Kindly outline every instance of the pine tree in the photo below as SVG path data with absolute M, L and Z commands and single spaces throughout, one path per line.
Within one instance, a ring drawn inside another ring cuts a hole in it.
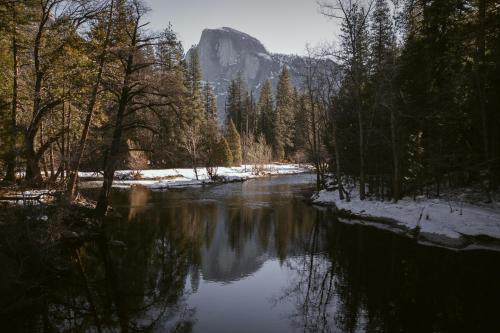
M 289 72 L 285 65 L 279 78 L 276 97 L 276 109 L 273 120 L 273 144 L 275 156 L 278 160 L 283 160 L 286 156 L 288 159 L 293 148 L 293 142 L 294 134 L 293 127 L 294 123 L 293 102 L 292 88 L 290 82 Z
M 171 23 L 169 23 L 166 29 L 160 34 L 159 39 L 156 50 L 157 57 L 161 65 L 162 71 L 171 71 L 175 69 L 183 58 L 184 52 L 182 44 L 178 39 L 177 34 L 173 30 Z
M 188 79 L 190 98 L 190 114 L 188 118 L 189 122 L 193 122 L 199 125 L 203 121 L 204 117 L 204 105 L 202 95 L 201 83 L 202 77 L 201 70 L 197 48 L 193 48 L 190 57 L 188 65 Z
M 263 134 L 268 145 L 273 142 L 273 122 L 274 104 L 272 90 L 272 85 L 270 79 L 264 82 L 261 92 L 258 104 L 258 123 L 259 127 L 258 134 Z
M 368 14 L 365 10 L 358 2 L 354 2 L 349 9 L 345 12 L 341 28 L 341 43 L 342 51 L 339 59 L 346 74 L 346 78 L 343 83 L 352 102 L 352 108 L 355 112 L 357 117 L 359 142 L 358 140 L 359 166 L 359 191 L 361 200 L 365 200 L 365 166 L 366 144 L 366 110 L 365 92 L 368 55 Z
M 210 119 L 217 119 L 217 104 L 216 97 L 214 93 L 212 88 L 209 83 L 205 83 L 203 89 L 203 100 L 204 104 L 205 116 Z
M 249 92 L 245 100 L 245 128 L 246 126 L 245 131 L 247 135 L 254 135 L 257 133 L 258 129 L 258 120 L 257 107 L 254 98 L 253 91 Z
M 396 45 L 395 34 L 393 29 L 393 25 L 391 21 L 391 13 L 388 5 L 387 0 L 376 0 L 374 6 L 371 18 L 369 42 L 370 72 L 372 76 L 382 76 L 387 69 L 387 66 L 393 63 L 395 55 L 394 54 Z
M 396 40 L 390 9 L 386 0 L 376 0 L 371 17 L 370 33 L 369 38 L 370 45 L 369 50 L 369 58 L 370 74 L 368 88 L 370 97 L 371 111 L 370 119 L 372 119 L 370 128 L 368 128 L 370 137 L 368 141 L 370 145 L 368 160 L 377 160 L 381 158 L 386 161 L 392 160 L 392 170 L 393 174 L 392 195 L 395 200 L 399 199 L 401 195 L 400 184 L 401 180 L 400 169 L 398 122 L 395 102 L 397 94 L 394 90 L 396 71 Z M 380 166 L 385 169 L 389 167 Z
M 218 143 L 218 148 L 217 161 L 218 165 L 222 166 L 229 167 L 233 164 L 233 158 L 231 150 L 227 141 L 224 137 L 221 137 Z
M 240 136 L 233 121 L 231 120 L 228 127 L 226 137 L 227 142 L 231 151 L 232 157 L 232 165 L 236 166 L 240 166 L 242 162 L 241 141 Z
M 293 96 L 294 105 L 294 109 L 293 142 L 293 146 L 296 153 L 301 151 L 305 151 L 306 145 L 306 135 L 307 123 L 306 119 L 305 106 L 304 96 L 298 92 L 299 91 L 294 87 Z
M 239 73 L 236 79 L 232 80 L 228 92 L 228 96 L 226 101 L 227 113 L 227 126 L 232 119 L 239 133 L 242 133 L 244 126 L 243 121 L 245 117 L 245 98 L 247 94 L 245 84 L 241 75 L 241 73 Z

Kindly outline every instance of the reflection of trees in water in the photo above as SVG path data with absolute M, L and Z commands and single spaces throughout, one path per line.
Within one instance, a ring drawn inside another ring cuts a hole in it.
M 332 303 L 336 302 L 334 266 L 327 256 L 323 252 L 322 246 L 325 235 L 323 234 L 324 228 L 321 228 L 319 215 L 316 215 L 314 225 L 307 234 L 309 237 L 305 239 L 303 244 L 305 251 L 302 255 L 291 257 L 285 260 L 286 269 L 290 271 L 290 285 L 283 289 L 283 293 L 276 300 L 276 302 L 291 302 L 295 307 L 295 312 L 289 315 L 294 325 L 302 329 L 307 332 L 329 332 L 331 325 L 330 321 Z
M 194 289 L 198 276 L 198 271 L 201 261 L 200 248 L 204 242 L 210 242 L 216 212 L 214 207 L 209 205 L 193 209 L 186 204 L 163 211 L 161 204 L 145 209 L 150 194 L 132 191 L 134 198 L 127 198 L 125 202 L 135 203 L 126 211 L 118 211 L 128 219 L 110 219 L 105 222 L 105 232 L 97 236 L 96 240 L 85 244 L 76 250 L 67 248 L 60 255 L 72 259 L 73 266 L 67 271 L 65 276 L 50 276 L 51 282 L 60 280 L 60 285 L 47 286 L 45 281 L 36 281 L 44 285 L 43 296 L 35 300 L 36 308 L 26 308 L 30 323 L 26 325 L 26 332 L 98 332 L 105 331 L 140 332 L 153 330 L 187 332 L 192 328 L 194 311 L 188 308 L 185 302 L 187 296 L 186 287 L 187 278 L 191 274 L 191 284 Z
M 133 219 L 147 208 L 147 205 L 151 197 L 151 192 L 148 188 L 141 186 L 132 186 L 130 190 L 129 201 L 129 206 L 128 221 Z
M 244 243 L 250 241 L 255 237 L 258 241 L 261 252 L 269 252 L 276 255 L 281 261 L 285 260 L 288 256 L 303 252 L 303 237 L 307 234 L 314 224 L 314 220 L 311 209 L 306 209 L 304 202 L 300 199 L 293 198 L 289 203 L 283 204 L 276 199 L 269 198 L 270 203 L 269 206 L 256 208 L 243 205 L 242 207 L 228 209 L 226 220 L 226 228 L 232 250 L 239 254 Z
M 493 304 L 486 306 L 491 299 L 497 300 L 500 293 L 500 267 L 490 265 L 499 255 L 458 255 L 448 251 L 422 247 L 392 234 L 334 222 L 334 216 L 309 208 L 299 199 L 259 198 L 247 205 L 240 202 L 189 201 L 189 195 L 149 203 L 149 193 L 136 192 L 137 198 L 126 198 L 120 202 L 136 203 L 120 212 L 127 219 L 106 221 L 106 238 L 82 246 L 76 255 L 72 252 L 65 258 L 72 258 L 75 269 L 71 272 L 52 274 L 49 278 L 41 277 L 27 291 L 41 296 L 26 314 L 26 332 L 87 331 L 115 331 L 190 330 L 194 322 L 194 312 L 185 305 L 188 289 L 196 291 L 202 269 L 212 268 L 221 260 L 229 272 L 215 269 L 210 272 L 215 280 L 250 274 L 260 267 L 255 257 L 277 256 L 289 274 L 289 283 L 277 301 L 293 304 L 294 313 L 287 313 L 298 327 L 308 332 L 401 331 L 493 331 L 499 328 L 491 324 L 500 309 Z M 260 201 L 266 202 L 267 206 L 259 206 Z M 222 256 L 230 251 L 231 256 Z
M 491 264 L 498 260 L 498 254 L 486 253 L 457 253 L 447 250 L 421 246 L 409 240 L 393 234 L 364 227 L 335 223 L 335 217 L 327 215 L 320 219 L 315 228 L 311 230 L 306 253 L 286 260 L 287 267 L 290 271 L 290 282 L 276 301 L 290 303 L 296 308 L 290 317 L 296 326 L 310 332 L 423 332 L 494 331 L 499 329 L 495 320 L 500 307 L 490 300 L 500 297 L 500 267 Z M 321 240 L 326 245 L 321 247 Z
M 107 221 L 108 238 L 122 240 L 126 247 L 115 241 L 103 241 L 86 245 L 80 253 L 82 267 L 88 288 L 86 294 L 90 308 L 95 307 L 101 327 L 108 329 L 125 331 L 148 331 L 159 325 L 166 329 L 189 328 L 192 312 L 183 302 L 185 298 L 185 283 L 191 266 L 199 263 L 199 252 L 193 244 L 199 244 L 201 235 L 191 221 L 197 219 L 196 212 L 189 212 L 185 210 L 174 210 L 166 214 L 144 213 L 129 221 Z M 95 318 L 88 325 L 94 324 Z M 180 219 L 186 223 L 178 223 Z

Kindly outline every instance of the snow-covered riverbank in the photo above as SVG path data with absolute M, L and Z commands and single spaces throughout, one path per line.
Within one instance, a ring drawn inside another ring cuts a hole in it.
M 360 223 L 366 223 L 381 228 L 400 232 L 418 238 L 422 241 L 454 248 L 474 248 L 481 247 L 494 248 L 500 250 L 500 210 L 498 204 L 491 204 L 479 206 L 457 201 L 450 201 L 438 199 L 415 199 L 405 198 L 395 203 L 372 200 L 359 200 L 358 194 L 352 193 L 351 202 L 339 199 L 338 191 L 330 191 L 324 190 L 312 196 L 313 204 L 331 206 L 338 210 L 341 216 L 353 218 L 355 223 L 358 218 Z
M 259 167 L 258 173 L 252 165 L 236 167 L 221 167 L 217 168 L 217 172 L 218 180 L 213 180 L 209 178 L 206 168 L 198 168 L 198 180 L 193 169 L 171 169 L 149 170 L 122 170 L 115 173 L 114 187 L 125 188 L 136 185 L 141 185 L 153 189 L 164 189 L 176 187 L 196 186 L 220 182 L 231 182 L 244 181 L 248 179 L 278 175 L 286 175 L 304 173 L 313 171 L 309 165 L 288 164 L 271 164 Z M 80 177 L 85 180 L 87 185 L 97 185 L 102 178 L 102 174 L 87 172 L 80 172 Z

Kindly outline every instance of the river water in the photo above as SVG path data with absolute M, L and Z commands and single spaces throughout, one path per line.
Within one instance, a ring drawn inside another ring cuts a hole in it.
M 340 222 L 330 211 L 311 206 L 307 200 L 314 189 L 314 178 L 310 175 L 295 175 L 253 180 L 241 183 L 154 192 L 142 187 L 115 193 L 112 202 L 120 217 L 106 222 L 106 241 L 84 244 L 75 258 L 83 269 L 59 286 L 54 286 L 43 312 L 19 313 L 30 323 L 39 323 L 26 326 L 43 332 L 46 325 L 54 331 L 95 331 L 194 332 L 219 333 L 234 332 L 500 332 L 500 254 L 483 251 L 461 253 L 420 245 L 409 239 L 381 230 Z

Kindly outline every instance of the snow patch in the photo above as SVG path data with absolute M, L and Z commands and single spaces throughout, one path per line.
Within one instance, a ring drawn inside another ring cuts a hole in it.
M 270 55 L 269 54 L 261 53 L 260 52 L 256 54 L 258 55 L 258 56 L 265 59 L 269 61 L 272 61 L 272 59 Z
M 418 229 L 422 232 L 444 236 L 455 239 L 465 236 L 487 236 L 500 239 L 500 210 L 493 208 L 481 207 L 459 202 L 446 201 L 438 199 L 423 199 L 413 200 L 409 198 L 404 198 L 396 203 L 371 200 L 360 200 L 355 190 L 351 194 L 351 201 L 340 200 L 338 191 L 330 191 L 324 190 L 317 193 L 311 198 L 314 204 L 333 205 L 338 209 L 348 211 L 354 214 L 363 216 L 384 218 L 396 221 L 400 225 L 409 229 Z
M 121 170 L 115 172 L 115 179 L 113 186 L 119 188 L 128 188 L 135 185 L 140 185 L 148 187 L 152 189 L 165 189 L 175 187 L 179 187 L 198 186 L 206 184 L 213 183 L 208 174 L 206 168 L 197 168 L 198 180 L 193 169 L 182 168 L 184 169 L 135 170 Z M 249 179 L 272 175 L 286 175 L 310 172 L 312 168 L 308 165 L 288 164 L 270 164 L 264 166 L 265 174 L 254 174 L 252 165 L 245 165 L 238 167 L 220 167 L 216 170 L 218 176 L 228 182 L 235 181 L 242 181 Z M 80 172 L 78 176 L 89 180 L 94 185 L 99 185 L 94 181 L 102 179 L 102 175 L 97 173 L 89 172 Z

